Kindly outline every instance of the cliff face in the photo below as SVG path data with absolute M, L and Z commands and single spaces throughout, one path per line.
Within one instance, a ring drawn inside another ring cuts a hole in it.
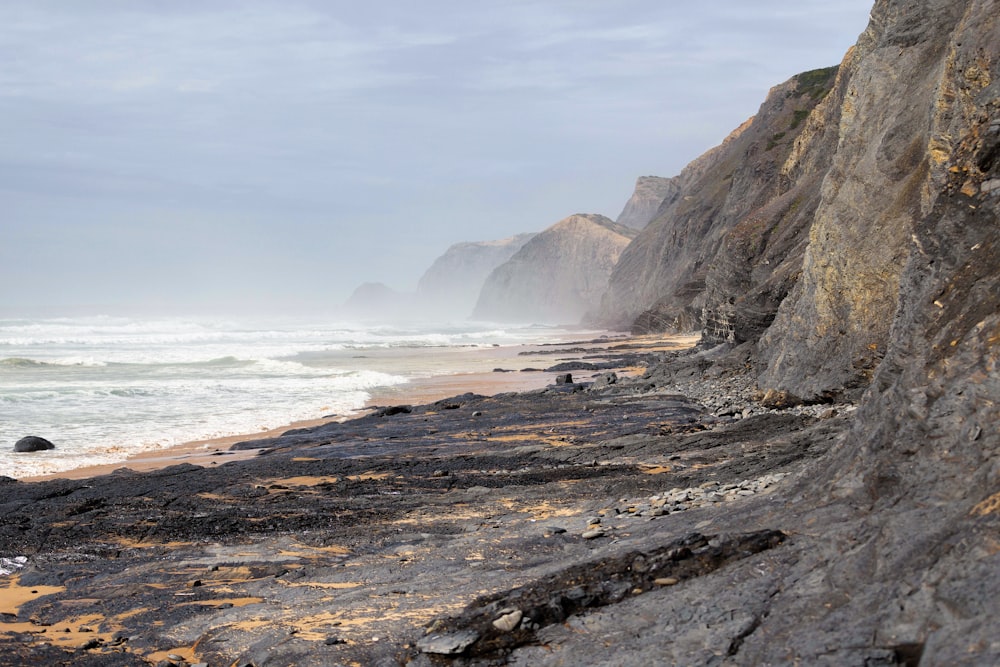
M 484 284 L 474 312 L 475 318 L 503 321 L 566 323 L 578 321 L 587 310 L 594 307 L 607 285 L 608 278 L 623 249 L 629 244 L 635 232 L 603 216 L 577 214 L 558 222 L 527 242 L 511 259 L 494 270 Z
M 458 243 L 448 248 L 428 269 L 419 280 L 416 295 L 429 316 L 440 315 L 466 317 L 471 314 L 485 280 L 494 269 L 507 261 L 536 234 L 530 233 L 494 241 Z
M 876 644 L 914 647 L 921 664 L 998 664 L 996 613 L 998 558 L 996 532 L 1000 514 L 1000 430 L 1000 293 L 1000 3 L 991 0 L 931 1 L 881 0 L 854 57 L 835 158 L 811 234 L 803 276 L 762 342 L 760 354 L 769 362 L 763 377 L 805 394 L 833 389 L 838 381 L 870 383 L 845 440 L 819 467 L 810 493 L 845 502 L 863 517 L 834 571 L 815 592 L 815 601 L 866 590 L 871 600 L 888 600 L 869 608 L 858 598 L 843 604 L 838 616 L 869 632 Z
M 665 178 L 654 176 L 644 176 L 638 178 L 632 195 L 617 219 L 617 223 L 640 230 L 657 217 L 661 206 L 667 200 L 672 201 L 678 193 L 680 187 L 677 178 Z
M 957 157 L 966 144 L 980 142 L 988 128 L 995 91 L 993 68 L 998 46 L 987 7 L 996 3 L 941 1 L 877 3 L 869 26 L 844 64 L 845 85 L 835 100 L 840 112 L 834 153 L 823 185 L 803 264 L 802 277 L 760 343 L 761 385 L 781 387 L 807 397 L 866 387 L 889 342 L 891 325 L 903 295 L 899 287 L 905 264 L 918 248 L 915 238 L 918 223 L 932 212 L 939 195 L 956 187 L 974 195 L 983 169 L 968 158 Z M 978 24 L 979 14 L 989 19 Z
M 714 279 L 721 291 L 732 291 L 745 300 L 754 328 L 767 324 L 794 278 L 804 247 L 800 231 L 809 224 L 815 207 L 820 167 L 804 166 L 797 172 L 784 166 L 796 150 L 795 143 L 809 125 L 810 114 L 834 84 L 836 68 L 804 73 L 772 89 L 756 116 L 739 127 L 721 144 L 690 164 L 675 179 L 655 218 L 626 250 L 611 276 L 609 288 L 591 319 L 609 326 L 633 325 L 636 331 L 693 330 L 701 328 L 710 273 L 731 229 L 743 222 L 730 253 L 739 257 L 721 278 Z M 754 264 L 766 262 L 769 268 L 757 275 L 751 270 Z M 715 300 L 730 306 L 728 293 Z M 813 126 L 812 133 L 821 133 L 823 129 Z
M 703 334 L 707 340 L 755 340 L 753 332 L 764 330 L 756 346 L 760 387 L 783 389 L 810 399 L 847 395 L 862 399 L 844 438 L 797 483 L 795 498 L 813 509 L 812 530 L 802 533 L 801 576 L 789 575 L 765 595 L 767 612 L 738 643 L 736 664 L 804 663 L 827 664 L 876 664 L 858 658 L 856 646 L 887 664 L 998 664 L 996 601 L 1000 591 L 997 531 L 1000 514 L 1000 276 L 1000 3 L 995 0 L 878 0 L 869 25 L 843 62 L 833 91 L 809 117 L 779 173 L 776 198 L 728 228 L 707 272 Z M 777 281 L 792 285 L 771 322 L 748 326 L 742 288 Z M 785 278 L 766 267 L 774 241 L 783 237 L 792 258 L 806 242 L 798 270 L 789 264 Z M 812 209 L 795 234 L 784 234 L 796 187 L 805 195 L 796 209 Z M 682 231 L 660 261 L 690 263 Z M 659 303 L 681 303 L 676 280 Z

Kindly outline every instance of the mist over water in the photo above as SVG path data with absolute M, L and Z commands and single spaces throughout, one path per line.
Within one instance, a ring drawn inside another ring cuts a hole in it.
M 499 328 L 484 322 L 435 325 L 368 325 L 299 321 L 267 322 L 197 319 L 145 319 L 118 317 L 0 320 L 0 475 L 19 477 L 56 472 L 87 465 L 118 462 L 135 453 L 213 437 L 257 432 L 299 420 L 348 414 L 364 406 L 372 389 L 406 383 L 410 379 L 461 370 L 455 351 L 470 347 L 488 347 L 557 338 L 566 331 L 536 328 Z M 43 436 L 57 445 L 53 452 L 13 453 L 14 442 L 27 435 Z

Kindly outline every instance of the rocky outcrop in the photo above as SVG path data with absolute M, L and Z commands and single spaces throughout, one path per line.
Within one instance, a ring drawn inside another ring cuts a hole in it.
M 819 123 L 810 123 L 811 114 L 835 83 L 836 67 L 804 73 L 772 89 L 757 115 L 739 127 L 721 144 L 687 166 L 672 182 L 673 193 L 664 199 L 656 217 L 627 248 L 611 277 L 608 291 L 590 320 L 610 326 L 632 326 L 635 331 L 700 330 L 705 307 L 728 338 L 748 338 L 769 324 L 780 301 L 796 278 L 805 246 L 803 231 L 808 229 L 816 204 L 823 162 L 805 164 L 796 143 L 811 126 L 812 137 L 824 132 Z M 740 318 L 744 319 L 749 330 L 741 331 Z M 790 158 L 799 168 L 788 166 Z
M 654 176 L 643 176 L 638 178 L 632 195 L 615 222 L 636 229 L 642 229 L 651 221 L 656 218 L 662 205 L 666 202 L 672 201 L 679 191 L 678 178 L 666 178 Z
M 507 261 L 536 234 L 519 234 L 502 240 L 457 243 L 451 246 L 430 266 L 420 279 L 417 289 L 417 296 L 429 317 L 467 317 L 471 314 L 485 280 L 494 269 Z
M 636 232 L 601 215 L 577 214 L 558 222 L 529 241 L 508 261 L 493 271 L 484 284 L 474 312 L 475 317 L 486 320 L 558 323 L 577 322 L 588 309 L 594 308 L 606 288 L 609 276 L 623 249 L 630 243 Z

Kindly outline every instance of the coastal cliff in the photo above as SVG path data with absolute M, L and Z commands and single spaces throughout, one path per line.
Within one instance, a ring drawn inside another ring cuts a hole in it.
M 819 177 L 811 170 L 804 170 L 793 182 L 782 170 L 795 148 L 795 142 L 810 124 L 806 120 L 835 84 L 836 67 L 801 74 L 772 89 L 756 115 L 732 132 L 723 143 L 701 156 L 670 181 L 672 185 L 657 214 L 624 252 L 614 269 L 599 308 L 589 314 L 588 320 L 614 327 L 631 326 L 635 332 L 700 330 L 710 279 L 715 292 L 723 282 L 739 297 L 751 328 L 765 326 L 790 285 L 805 245 L 800 237 L 815 208 Z M 717 258 L 728 252 L 740 256 L 723 277 L 708 278 Z M 764 261 L 772 266 L 765 277 L 746 268 Z M 728 303 L 728 292 L 721 302 Z
M 536 235 L 528 233 L 498 240 L 477 242 L 466 242 L 454 244 L 435 260 L 419 280 L 417 290 L 417 297 L 428 316 L 452 316 L 467 317 L 473 310 L 484 282 L 493 270 L 507 261 Z
M 888 347 L 893 320 L 904 299 L 916 296 L 901 288 L 902 275 L 909 259 L 916 261 L 925 245 L 918 232 L 942 196 L 958 194 L 981 199 L 967 205 L 996 212 L 997 196 L 981 192 L 981 183 L 989 180 L 990 158 L 975 158 L 977 147 L 989 144 L 991 122 L 997 119 L 996 63 L 999 40 L 995 32 L 994 2 L 878 2 L 872 13 L 871 23 L 843 64 L 845 84 L 831 101 L 841 110 L 830 140 L 836 142 L 809 237 L 800 280 L 760 343 L 761 385 L 781 387 L 806 398 L 866 386 Z M 947 247 L 960 240 L 954 234 L 939 240 Z M 968 259 L 981 263 L 982 254 Z M 924 307 L 935 308 L 932 298 Z
M 495 269 L 484 284 L 474 311 L 474 317 L 489 320 L 558 323 L 576 322 L 586 312 L 595 306 L 605 288 L 609 276 L 622 251 L 632 241 L 635 231 L 600 215 L 576 214 L 559 221 L 530 240 L 508 261 Z
M 680 187 L 677 178 L 665 178 L 654 176 L 643 176 L 638 178 L 632 195 L 616 220 L 617 223 L 640 230 L 656 217 L 665 201 L 672 201 L 679 191 Z

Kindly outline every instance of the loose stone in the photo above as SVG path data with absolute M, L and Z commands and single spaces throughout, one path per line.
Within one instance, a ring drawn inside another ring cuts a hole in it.
M 654 579 L 654 584 L 660 586 L 671 586 L 675 585 L 680 581 L 676 578 L 672 577 L 663 577 Z
M 523 614 L 520 610 L 516 609 L 501 616 L 493 621 L 493 626 L 503 632 L 508 632 L 516 628 L 521 621 Z
M 582 533 L 581 537 L 585 539 L 593 539 L 605 536 L 605 533 L 603 529 L 598 528 L 596 529 L 588 530 Z

